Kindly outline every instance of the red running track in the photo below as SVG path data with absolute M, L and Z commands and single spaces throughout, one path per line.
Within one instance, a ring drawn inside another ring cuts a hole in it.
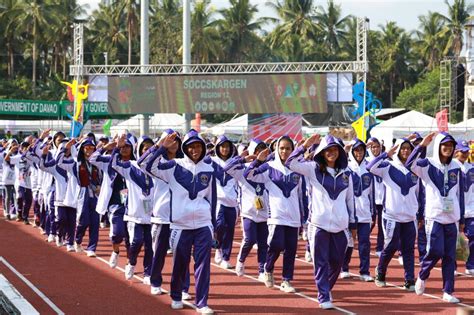
M 122 250 L 118 269 L 111 269 L 107 263 L 111 250 L 111 246 L 108 239 L 108 229 L 101 229 L 97 258 L 88 258 L 85 254 L 67 253 L 65 247 L 59 248 L 53 243 L 47 243 L 37 229 L 12 221 L 6 221 L 2 218 L 0 222 L 0 255 L 56 305 L 65 314 L 83 314 L 87 313 L 102 314 L 168 314 L 172 312 L 169 305 L 171 300 L 168 295 L 150 296 L 149 287 L 141 283 L 142 271 L 140 255 L 135 278 L 126 282 L 122 269 L 126 262 L 124 250 Z M 316 287 L 313 278 L 313 265 L 304 261 L 304 242 L 300 240 L 296 264 L 293 285 L 298 290 L 296 294 L 283 293 L 277 288 L 269 289 L 257 280 L 256 254 L 253 250 L 246 263 L 246 276 L 238 278 L 232 270 L 225 270 L 212 263 L 212 268 L 209 304 L 217 313 L 246 314 L 278 313 L 283 314 L 305 313 L 310 314 L 355 313 L 359 314 L 390 313 L 421 314 L 431 313 L 454 314 L 458 305 L 452 305 L 441 300 L 441 269 L 433 270 L 424 296 L 417 296 L 400 288 L 403 283 L 403 269 L 395 258 L 390 264 L 386 281 L 394 285 L 386 288 L 377 288 L 374 283 L 365 283 L 358 280 L 358 255 L 355 249 L 351 265 L 352 279 L 338 280 L 333 291 L 334 304 L 339 308 L 333 311 L 323 311 L 318 308 Z M 12 271 L 4 263 L 0 262 L 0 271 L 41 314 L 51 314 L 56 312 L 47 304 Z M 467 275 L 456 276 L 455 294 L 465 306 L 474 306 L 474 278 Z M 171 257 L 169 254 L 163 274 L 164 280 L 163 288 L 168 290 L 171 273 Z M 231 261 L 234 265 L 242 234 L 239 225 L 236 229 L 236 238 Z M 276 284 L 281 281 L 282 256 L 276 264 L 275 275 Z M 195 313 L 191 306 L 186 306 L 180 313 Z M 458 270 L 464 272 L 465 267 L 463 262 L 458 262 Z M 372 256 L 371 263 L 372 271 L 376 264 L 376 257 Z M 190 293 L 194 292 L 192 277 Z

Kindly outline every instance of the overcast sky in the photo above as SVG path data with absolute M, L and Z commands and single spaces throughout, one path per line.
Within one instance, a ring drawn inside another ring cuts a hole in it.
M 377 29 L 380 24 L 384 24 L 388 21 L 395 21 L 400 26 L 409 31 L 417 29 L 419 24 L 418 16 L 427 14 L 429 10 L 439 12 L 447 16 L 447 7 L 443 0 L 336 0 L 336 4 L 341 4 L 344 16 L 350 14 L 361 17 L 366 15 L 370 20 L 370 25 L 371 29 Z M 268 0 L 251 0 L 251 2 L 259 6 L 259 16 L 276 16 L 273 10 L 264 5 Z M 81 4 L 89 4 L 89 12 L 98 7 L 99 0 L 77 0 Z M 212 3 L 219 9 L 229 6 L 229 0 L 212 0 Z M 326 7 L 328 1 L 316 1 L 317 5 L 322 5 Z M 271 26 L 267 26 L 266 29 L 271 29 Z

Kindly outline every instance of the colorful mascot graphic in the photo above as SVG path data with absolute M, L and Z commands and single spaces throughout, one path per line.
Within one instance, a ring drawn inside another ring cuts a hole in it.
M 61 81 L 61 83 L 67 86 L 67 92 L 69 101 L 74 102 L 75 100 L 75 105 L 72 116 L 67 114 L 70 119 L 72 120 L 71 125 L 71 137 L 78 137 L 83 129 L 84 113 L 84 107 L 83 103 L 88 97 L 88 84 L 82 85 L 78 84 L 77 80 L 73 80 L 72 83 Z

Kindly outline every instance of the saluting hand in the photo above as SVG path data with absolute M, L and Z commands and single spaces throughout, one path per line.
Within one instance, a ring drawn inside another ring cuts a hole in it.
M 393 154 L 395 154 L 396 151 L 399 146 L 398 144 L 394 146 L 387 152 L 387 156 L 390 158 L 392 158 Z
M 268 148 L 266 148 L 266 149 L 262 151 L 258 154 L 257 159 L 261 162 L 265 162 L 267 158 L 270 153 L 270 149 Z
M 425 138 L 424 137 L 421 143 L 420 142 L 420 146 L 426 147 L 431 143 L 433 139 L 437 134 L 437 132 L 433 132 L 429 133 Z
M 321 139 L 321 136 L 318 134 L 314 134 L 304 142 L 303 146 L 306 150 L 314 144 L 319 144 Z

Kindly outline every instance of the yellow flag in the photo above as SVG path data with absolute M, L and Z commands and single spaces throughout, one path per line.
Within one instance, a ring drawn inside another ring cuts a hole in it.
M 366 126 L 368 126 L 368 121 L 370 117 L 370 113 L 368 110 L 364 115 L 354 122 L 353 122 L 351 126 L 353 127 L 357 135 L 357 138 L 364 142 L 366 141 L 366 138 L 367 130 Z

